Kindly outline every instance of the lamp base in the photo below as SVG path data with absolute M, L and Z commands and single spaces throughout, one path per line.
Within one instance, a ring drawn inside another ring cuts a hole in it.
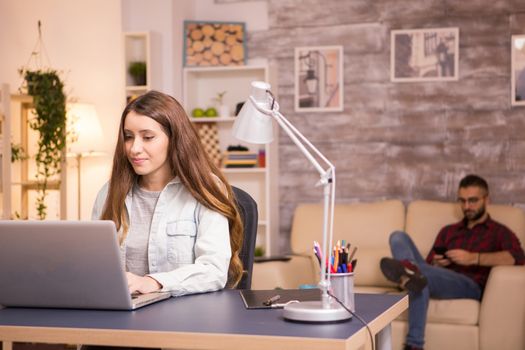
M 350 319 L 352 316 L 349 312 L 340 305 L 336 303 L 329 303 L 328 307 L 324 307 L 322 301 L 307 301 L 305 302 L 300 302 L 287 304 L 284 308 L 283 317 L 288 320 L 292 321 L 320 323 L 325 322 L 337 322 Z

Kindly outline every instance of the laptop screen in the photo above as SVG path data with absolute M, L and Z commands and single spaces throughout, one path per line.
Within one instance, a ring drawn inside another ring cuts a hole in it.
M 126 277 L 120 261 L 120 255 L 115 224 L 111 221 L 0 221 L 0 279 L 2 283 L 0 290 L 0 305 L 9 306 L 102 309 L 132 309 L 132 302 L 128 291 Z

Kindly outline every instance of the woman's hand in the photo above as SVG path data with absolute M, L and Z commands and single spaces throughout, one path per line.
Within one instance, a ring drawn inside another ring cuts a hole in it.
M 162 285 L 151 277 L 147 276 L 139 276 L 134 274 L 130 272 L 126 272 L 127 282 L 128 280 L 128 286 L 130 294 L 137 292 L 143 294 L 154 292 L 162 289 Z

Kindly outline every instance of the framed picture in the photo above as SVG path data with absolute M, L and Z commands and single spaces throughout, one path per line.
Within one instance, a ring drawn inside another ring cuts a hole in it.
M 245 22 L 220 22 L 198 21 L 184 21 L 184 35 L 185 43 L 183 53 L 183 58 L 184 66 L 219 66 L 244 65 L 246 61 Z
M 391 30 L 391 81 L 396 82 L 439 81 L 451 81 L 458 80 L 459 46 L 459 28 L 435 28 L 433 29 L 395 30 Z
M 336 111 L 343 111 L 343 50 L 342 46 L 321 46 L 319 47 L 299 47 L 295 48 L 295 111 L 299 112 Z
M 513 35 L 511 42 L 511 105 L 520 106 L 525 106 L 525 34 L 523 35 Z

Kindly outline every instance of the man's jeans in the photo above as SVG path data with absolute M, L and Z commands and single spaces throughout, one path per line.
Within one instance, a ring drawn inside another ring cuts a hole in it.
M 426 276 L 428 284 L 421 292 L 415 293 L 409 292 L 409 331 L 406 340 L 406 344 L 423 348 L 424 342 L 424 335 L 426 322 L 427 310 L 430 297 L 437 299 L 448 299 L 463 298 L 480 300 L 482 292 L 480 287 L 475 281 L 468 277 L 448 269 L 431 265 L 426 262 L 407 233 L 400 231 L 396 231 L 391 234 L 389 242 L 393 257 L 398 260 L 408 260 L 418 266 L 422 274 Z

